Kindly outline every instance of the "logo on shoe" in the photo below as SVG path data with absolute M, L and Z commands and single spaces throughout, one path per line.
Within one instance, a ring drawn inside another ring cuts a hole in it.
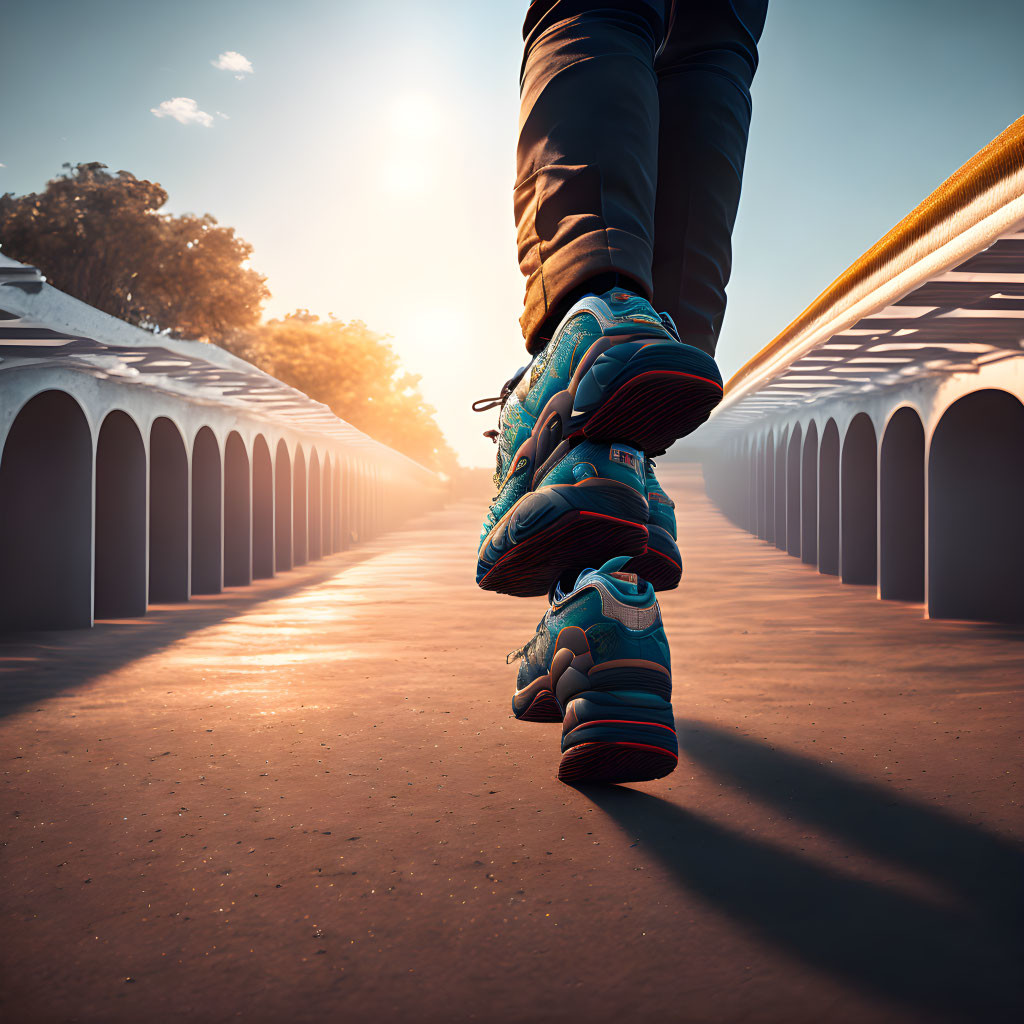
M 626 446 L 614 445 L 609 448 L 609 457 L 612 462 L 616 462 L 624 465 L 638 473 L 642 464 L 642 454 L 637 450 Z

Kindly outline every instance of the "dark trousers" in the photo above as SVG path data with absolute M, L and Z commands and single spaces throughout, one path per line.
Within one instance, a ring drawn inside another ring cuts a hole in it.
M 521 112 L 514 199 L 520 267 L 527 280 L 522 327 L 529 351 L 538 351 L 571 304 L 595 281 L 615 281 L 632 286 L 675 318 L 683 340 L 713 353 L 723 318 L 731 260 L 731 234 L 736 216 L 751 112 L 750 87 L 757 64 L 757 43 L 764 25 L 768 0 L 533 0 L 524 23 L 525 50 L 521 76 Z

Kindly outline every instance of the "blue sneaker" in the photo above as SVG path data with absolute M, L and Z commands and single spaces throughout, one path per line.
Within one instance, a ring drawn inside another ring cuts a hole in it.
M 677 528 L 673 502 L 664 491 L 654 474 L 654 461 L 647 458 L 645 469 L 646 493 L 649 509 L 647 549 L 645 553 L 634 558 L 625 566 L 625 570 L 651 582 L 656 592 L 678 587 L 682 573 L 682 561 L 677 542 Z
M 473 404 L 478 411 L 501 405 L 498 429 L 486 432 L 498 445 L 494 478 L 497 490 L 482 529 L 481 548 L 494 529 L 523 496 L 539 486 L 546 470 L 583 439 L 622 443 L 642 451 L 658 453 L 702 423 L 722 397 L 722 379 L 712 356 L 681 342 L 669 316 L 659 316 L 645 299 L 626 290 L 614 288 L 600 296 L 587 295 L 572 307 L 543 351 L 503 386 L 500 396 Z M 595 564 L 608 549 L 605 545 L 576 564 Z
M 621 554 L 639 555 L 646 549 L 648 508 L 645 493 L 643 454 L 630 446 L 583 441 L 561 454 L 561 449 L 537 472 L 537 485 L 526 487 L 527 459 L 521 467 L 513 467 L 513 481 L 519 472 L 525 492 L 495 524 L 486 520 L 478 556 L 476 580 L 481 588 L 519 596 L 547 595 L 552 585 L 565 571 Z
M 512 712 L 521 721 L 563 721 L 559 778 L 569 783 L 646 781 L 668 775 L 678 763 L 677 742 L 671 703 L 670 654 L 652 585 L 622 570 L 628 558 L 618 556 L 597 569 L 585 569 L 567 594 L 556 584 L 549 607 L 533 638 L 508 658 L 522 658 Z

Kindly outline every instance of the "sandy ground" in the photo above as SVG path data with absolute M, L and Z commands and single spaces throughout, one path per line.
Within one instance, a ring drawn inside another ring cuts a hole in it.
M 82 633 L 40 635 L 0 646 L 0 749 L 3 759 L 3 1016 L 5 1021 L 625 1021 L 778 1022 L 987 1021 L 1020 1019 L 1024 864 L 1019 765 L 1024 636 L 997 628 L 923 621 L 920 607 L 881 604 L 868 589 L 845 587 L 733 528 L 708 503 L 692 470 L 670 468 L 664 479 L 679 504 L 687 572 L 683 586 L 662 600 L 673 656 L 682 757 L 676 774 L 657 783 L 581 791 L 557 783 L 558 726 L 518 724 L 508 714 L 514 671 L 503 656 L 530 636 L 543 604 L 480 593 L 471 580 L 480 505 L 464 501 L 405 531 L 253 587 Z

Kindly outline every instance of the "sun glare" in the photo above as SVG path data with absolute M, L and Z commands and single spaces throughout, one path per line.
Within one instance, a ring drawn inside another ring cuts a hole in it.
M 441 122 L 439 106 L 432 96 L 421 93 L 407 93 L 397 97 L 391 102 L 390 123 L 394 135 L 402 140 L 413 141 L 423 141 L 437 135 Z

